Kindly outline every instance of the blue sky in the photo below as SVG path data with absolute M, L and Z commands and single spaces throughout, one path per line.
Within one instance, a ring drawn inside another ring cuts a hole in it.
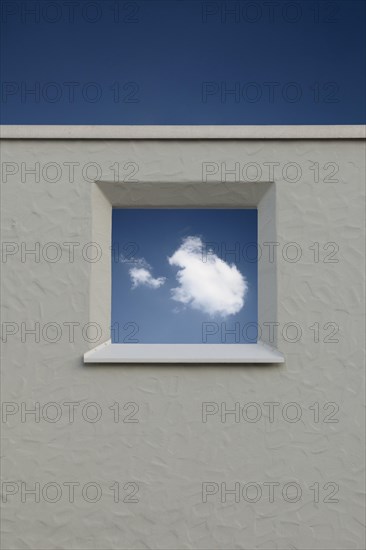
M 66 2 L 62 0 L 7 0 L 1 2 L 2 42 L 1 76 L 3 83 L 1 98 L 1 120 L 3 124 L 301 124 L 361 124 L 365 122 L 365 2 L 361 0 L 295 0 L 257 1 L 191 0 L 95 0 L 91 2 Z
M 255 250 L 257 239 L 257 210 L 179 209 L 113 209 L 112 220 L 112 341 L 125 343 L 252 343 L 256 341 L 255 327 L 250 328 L 248 323 L 257 323 L 257 265 Z M 228 334 L 230 330 L 236 330 L 236 336 Z

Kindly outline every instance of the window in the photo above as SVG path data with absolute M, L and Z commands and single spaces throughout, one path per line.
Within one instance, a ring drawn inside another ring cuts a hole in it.
M 112 343 L 188 344 L 257 343 L 257 209 L 113 209 L 112 216 L 112 324 L 111 337 Z
M 185 184 L 169 184 L 168 193 L 165 185 L 134 184 L 105 182 L 96 184 L 93 202 L 93 232 L 96 240 L 105 242 L 104 249 L 110 249 L 109 258 L 92 265 L 90 311 L 94 319 L 102 319 L 110 332 L 110 340 L 85 353 L 83 362 L 90 363 L 274 363 L 283 362 L 283 356 L 270 344 L 259 340 L 261 319 L 276 315 L 276 277 L 274 265 L 262 265 L 258 260 L 258 238 L 275 231 L 273 184 L 244 184 L 236 187 L 234 194 L 230 194 L 230 184 L 226 184 L 228 195 L 202 193 L 202 184 L 189 185 L 189 194 Z

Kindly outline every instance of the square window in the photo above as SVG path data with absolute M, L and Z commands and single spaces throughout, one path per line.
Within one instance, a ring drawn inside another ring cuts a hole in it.
M 230 344 L 257 343 L 258 302 L 257 245 L 257 209 L 112 209 L 112 306 L 111 337 L 112 343 L 169 344 Z
M 277 279 L 275 258 L 259 256 L 260 247 L 276 240 L 275 184 L 262 182 L 230 183 L 157 183 L 142 182 L 138 183 L 102 181 L 94 184 L 92 196 L 92 238 L 106 251 L 99 261 L 91 264 L 89 318 L 100 325 L 104 334 L 111 335 L 105 342 L 84 354 L 84 363 L 116 363 L 131 365 L 151 363 L 168 364 L 210 364 L 283 363 L 285 358 L 276 348 L 276 335 L 268 341 L 262 337 L 269 333 L 260 329 L 266 323 L 277 323 Z

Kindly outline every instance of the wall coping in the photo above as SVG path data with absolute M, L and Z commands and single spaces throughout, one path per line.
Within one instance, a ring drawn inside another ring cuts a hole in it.
M 7 139 L 366 139 L 366 125 L 257 125 L 253 126 L 233 125 L 148 125 L 16 125 L 0 125 L 0 139 Z

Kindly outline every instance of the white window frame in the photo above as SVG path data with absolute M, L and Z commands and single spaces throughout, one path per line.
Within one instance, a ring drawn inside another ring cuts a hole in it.
M 103 333 L 108 333 L 111 325 L 111 262 L 112 208 L 118 208 L 247 208 L 258 208 L 258 242 L 274 241 L 276 233 L 276 184 L 272 182 L 214 183 L 186 183 L 178 181 L 166 182 L 142 182 L 136 183 L 108 181 L 94 182 L 92 193 L 92 238 L 107 252 L 98 262 L 91 264 L 90 303 L 90 319 L 102 324 Z M 145 363 L 169 364 L 174 363 L 210 364 L 215 363 L 284 363 L 284 356 L 269 342 L 261 341 L 251 344 L 114 344 L 109 340 L 84 354 L 84 363 L 122 363 L 126 364 Z M 258 326 L 267 320 L 277 321 L 277 291 L 276 262 L 267 260 L 258 263 Z

